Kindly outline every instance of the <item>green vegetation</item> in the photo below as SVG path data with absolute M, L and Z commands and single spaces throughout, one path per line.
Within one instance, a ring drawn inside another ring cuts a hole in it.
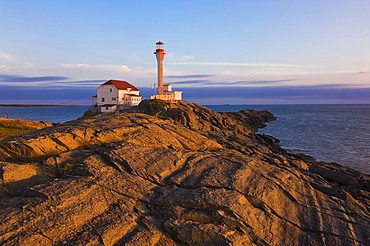
M 146 114 L 153 115 L 155 114 L 162 109 L 165 105 L 169 105 L 171 104 L 167 101 L 155 99 L 146 99 L 148 100 L 143 100 L 139 105 L 139 109 L 145 113 Z
M 85 111 L 83 116 L 78 119 L 84 119 L 93 117 L 100 114 L 101 113 L 94 113 L 90 110 L 86 111 Z
M 0 140 L 1 140 L 7 137 L 22 134 L 26 132 L 33 131 L 31 130 L 41 129 L 47 126 L 47 125 L 41 122 L 32 121 L 20 120 L 14 120 L 10 119 L 0 118 Z

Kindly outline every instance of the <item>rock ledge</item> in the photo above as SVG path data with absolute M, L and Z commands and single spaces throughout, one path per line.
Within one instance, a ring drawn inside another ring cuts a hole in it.
M 130 114 L 102 115 L 87 119 L 74 121 L 13 137 L 0 141 L 0 176 L 2 180 L 0 195 L 0 245 L 244 245 L 370 245 L 370 180 L 369 176 L 337 164 L 322 163 L 303 155 L 291 155 L 276 145 L 277 140 L 268 136 L 256 134 L 256 130 L 275 117 L 266 111 L 243 110 L 237 113 L 217 113 L 202 106 L 183 101 L 173 104 L 148 100 L 141 105 L 141 110 L 148 114 Z

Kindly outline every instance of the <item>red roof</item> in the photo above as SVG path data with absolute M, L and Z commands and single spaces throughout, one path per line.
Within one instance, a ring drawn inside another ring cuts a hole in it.
M 113 84 L 118 90 L 126 90 L 130 88 L 133 91 L 139 91 L 136 87 L 125 81 L 115 80 L 110 80 L 106 82 L 103 85 Z
M 140 95 L 132 94 L 124 94 L 132 97 L 142 97 Z
M 164 44 L 164 43 L 160 41 L 155 44 L 159 45 Z

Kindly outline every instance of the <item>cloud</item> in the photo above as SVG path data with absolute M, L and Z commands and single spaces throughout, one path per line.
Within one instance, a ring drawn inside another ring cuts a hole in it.
M 321 84 L 323 85 L 303 86 L 257 86 L 253 87 L 239 86 L 214 86 L 192 87 L 180 87 L 175 86 L 174 90 L 183 91 L 183 99 L 188 101 L 202 104 L 217 105 L 228 103 L 233 104 L 316 104 L 320 103 L 327 104 L 335 103 L 360 104 L 369 104 L 370 100 L 369 96 L 370 92 L 370 88 L 353 88 L 345 84 Z M 148 99 L 150 95 L 153 95 L 153 90 L 149 88 L 139 88 L 143 97 Z
M 85 105 L 91 103 L 91 97 L 96 93 L 94 88 L 83 86 L 76 88 L 77 87 L 51 86 L 46 85 L 44 86 L 24 86 L 2 85 L 0 92 L 0 103 L 5 104 L 37 104 L 41 103 L 52 104 L 68 104 Z
M 314 86 L 263 86 L 249 87 L 241 86 L 183 87 L 176 87 L 175 90 L 183 91 L 183 99 L 189 101 L 204 104 L 223 104 L 227 103 L 234 104 L 275 104 L 280 103 L 284 104 L 313 103 L 370 103 L 370 88 L 352 88 L 347 85 L 338 84 L 333 85 L 326 84 Z M 35 104 L 42 103 L 64 103 L 71 100 L 71 104 L 89 104 L 91 101 L 91 96 L 95 95 L 95 91 L 96 87 L 92 87 L 84 85 L 78 86 L 58 86 L 54 85 L 36 86 L 25 86 L 3 85 L 0 91 L 0 103 L 31 103 Z M 154 93 L 153 89 L 146 87 L 142 88 L 138 87 L 143 97 L 147 98 Z
M 235 85 L 236 84 L 243 84 L 247 85 L 258 84 L 256 85 L 266 84 L 277 83 L 288 82 L 297 81 L 297 79 L 283 79 L 281 80 L 265 80 L 249 81 L 242 81 L 232 82 L 231 84 Z
M 344 102 L 356 103 L 356 101 L 360 101 L 370 103 L 370 99 L 368 96 L 370 92 L 370 88 L 352 88 L 347 85 L 341 84 L 324 84 L 326 85 L 306 86 L 274 86 L 252 87 L 231 86 L 229 87 L 220 86 L 208 87 L 196 87 L 176 88 L 176 90 L 182 90 L 184 93 L 184 97 L 186 97 L 190 100 L 193 98 L 243 98 L 247 100 L 250 99 L 260 99 L 262 103 L 264 99 L 277 99 L 292 102 L 302 100 L 312 101 L 312 103 L 317 103 L 317 101 L 337 100 L 341 100 Z M 220 102 L 221 104 L 226 102 Z
M 182 56 L 180 56 L 179 59 L 184 60 L 191 60 L 196 58 L 192 56 L 188 56 L 184 55 Z
M 7 53 L 3 52 L 0 52 L 0 59 L 8 61 L 14 61 L 15 58 L 11 55 Z
M 6 75 L 0 75 L 0 82 L 37 82 L 54 81 L 58 81 L 71 79 L 69 77 L 59 76 L 51 76 L 33 77 L 18 76 Z
M 201 85 L 212 84 L 212 81 L 206 80 L 189 80 L 185 81 L 171 82 L 174 84 L 197 84 Z
M 138 62 L 144 64 L 148 64 L 148 61 L 139 56 L 138 54 L 134 53 L 127 53 L 129 54 L 125 54 L 125 57 L 133 61 Z
M 50 85 L 60 86 L 71 87 L 78 87 L 85 86 L 90 88 L 91 87 L 97 88 L 98 86 L 104 82 L 108 81 L 106 80 L 82 80 L 80 81 L 66 81 L 54 82 Z
M 12 67 L 4 65 L 0 65 L 0 69 L 4 70 L 8 70 L 6 71 L 11 70 L 16 70 Z
M 294 64 L 275 64 L 263 63 L 259 64 L 249 63 L 241 63 L 221 62 L 172 62 L 169 64 L 180 65 L 199 65 L 218 66 L 238 66 L 257 67 L 306 67 L 306 66 Z
M 24 62 L 26 63 L 22 66 L 25 68 L 33 68 L 33 63 L 29 62 Z
M 70 81 L 56 82 L 57 83 L 71 83 L 69 84 L 78 83 L 82 84 L 87 83 L 102 83 L 108 80 L 80 80 L 78 81 Z
M 195 57 L 186 55 L 182 55 L 178 56 L 173 53 L 167 53 L 167 55 L 168 59 L 178 61 L 187 61 L 195 59 Z
M 202 78 L 211 77 L 215 75 L 198 74 L 196 75 L 187 75 L 171 76 L 164 76 L 167 78 Z
M 103 80 L 87 80 L 75 81 L 75 83 L 102 83 L 108 81 L 105 79 Z
M 334 73 L 339 74 L 366 74 L 370 73 L 370 70 L 339 70 L 341 71 L 337 71 Z
M 130 72 L 132 71 L 128 66 L 124 65 L 100 65 L 80 64 L 63 64 L 61 65 L 65 68 L 72 69 L 76 69 L 82 71 L 91 71 L 98 72 L 105 71 L 124 72 Z
M 233 85 L 231 86 L 240 85 L 256 85 L 269 84 L 287 82 L 295 81 L 298 79 L 284 79 L 282 80 L 266 80 L 246 81 L 226 82 L 216 82 L 209 80 L 191 80 L 172 82 L 174 84 L 195 84 L 205 86 L 205 85 L 212 86 L 228 86 Z

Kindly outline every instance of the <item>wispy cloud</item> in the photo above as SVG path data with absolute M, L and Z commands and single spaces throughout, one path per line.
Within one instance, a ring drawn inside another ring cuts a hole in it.
M 261 80 L 245 81 L 225 82 L 217 82 L 209 80 L 189 80 L 173 82 L 175 84 L 191 84 L 191 85 L 195 84 L 199 86 L 235 86 L 252 85 L 256 85 L 273 84 L 287 82 L 295 81 L 298 79 L 284 79 L 280 80 Z
M 346 70 L 344 71 L 340 71 L 337 73 L 341 73 L 356 74 L 366 74 L 370 73 L 370 71 L 368 70 Z
M 214 86 L 192 87 L 176 87 L 176 90 L 183 91 L 184 100 L 206 104 L 222 104 L 227 103 L 236 104 L 255 103 L 253 104 L 284 103 L 370 103 L 369 92 L 370 94 L 370 88 L 353 88 L 346 84 L 321 84 L 323 85 L 305 86 L 257 86 L 253 87 L 239 86 Z M 56 103 L 78 98 L 83 98 L 86 102 L 83 104 L 88 104 L 95 93 L 96 87 L 82 85 L 78 87 L 74 86 L 57 86 L 53 83 L 42 86 L 30 86 L 2 85 L 0 92 L 0 103 L 32 103 L 36 104 L 42 102 Z M 148 87 L 139 88 L 143 97 L 146 98 L 153 94 L 153 90 Z M 88 82 L 88 80 L 80 81 L 81 82 Z M 98 82 L 93 80 L 91 82 Z
M 148 61 L 139 56 L 138 54 L 134 53 L 127 53 L 129 54 L 125 54 L 125 57 L 133 61 L 144 64 L 148 64 Z
M 215 75 L 198 74 L 194 75 L 184 75 L 174 76 L 176 75 L 170 76 L 164 76 L 167 78 L 202 78 L 211 77 Z
M 124 65 L 99 65 L 81 64 L 63 64 L 61 65 L 65 68 L 81 70 L 92 71 L 106 71 L 125 72 L 130 72 L 132 71 L 128 66 Z
M 370 88 L 353 88 L 345 84 L 324 84 L 326 85 L 303 86 L 259 86 L 253 87 L 235 86 L 223 87 L 225 86 L 199 87 L 189 87 L 177 88 L 175 89 L 183 91 L 184 100 L 203 103 L 209 101 L 213 104 L 234 103 L 245 103 L 252 102 L 260 104 L 273 103 L 370 103 L 370 99 L 368 96 L 370 92 Z M 217 99 L 218 103 L 214 100 Z
M 18 76 L 8 75 L 0 75 L 0 82 L 37 82 L 56 81 L 61 81 L 70 79 L 69 77 L 59 76 L 51 76 L 33 77 Z
M 180 65 L 199 65 L 218 66 L 238 66 L 257 67 L 307 67 L 303 65 L 291 64 L 278 64 L 262 63 L 258 64 L 250 63 L 240 63 L 222 62 L 172 62 L 169 64 Z
M 299 79 L 283 79 L 281 80 L 265 80 L 247 81 L 242 81 L 232 82 L 229 84 L 238 85 L 254 85 L 254 84 L 258 85 L 267 84 L 271 84 L 287 82 L 297 81 Z
M 212 81 L 206 80 L 189 80 L 185 81 L 171 82 L 174 84 L 191 84 L 206 85 L 212 84 Z
M 13 61 L 15 59 L 14 56 L 13 56 L 9 54 L 4 52 L 0 52 L 0 59 L 8 61 Z
M 168 53 L 167 55 L 168 59 L 176 61 L 187 61 L 195 59 L 195 57 L 194 56 L 182 55 L 178 55 L 180 56 L 173 54 L 175 53 Z
M 108 80 L 79 80 L 81 81 L 76 81 L 74 82 L 81 83 L 101 83 L 106 81 Z
M 71 87 L 82 86 L 92 86 L 96 87 L 106 81 L 108 80 L 81 80 L 79 81 L 64 81 L 54 82 L 53 85 L 62 85 Z
M 179 59 L 186 60 L 190 60 L 195 59 L 195 57 L 193 56 L 182 55 L 184 56 L 180 56 Z
M 0 103 L 4 103 L 27 104 L 29 103 L 34 104 L 46 103 L 47 104 L 66 104 L 67 101 L 69 105 L 70 104 L 87 104 L 91 103 L 91 97 L 96 93 L 94 88 L 83 86 L 77 88 L 73 87 L 67 87 L 61 86 L 59 87 L 54 85 L 50 86 L 47 85 L 43 86 L 30 86 L 2 85 L 0 93 Z
M 4 65 L 0 65 L 0 69 L 4 70 L 8 70 L 6 71 L 10 70 L 14 70 L 14 68 L 9 66 Z

